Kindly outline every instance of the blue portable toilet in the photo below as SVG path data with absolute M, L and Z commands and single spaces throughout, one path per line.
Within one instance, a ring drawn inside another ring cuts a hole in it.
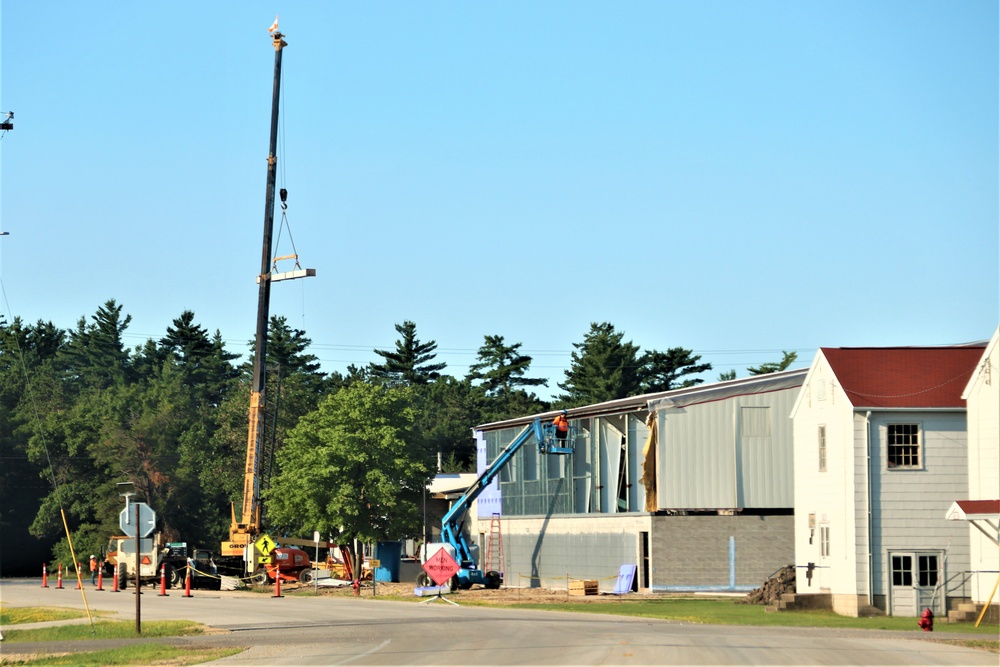
M 390 582 L 399 582 L 399 575 L 402 550 L 402 542 L 396 541 L 383 541 L 376 543 L 375 558 L 380 561 L 379 567 L 375 569 L 374 576 L 375 581 Z

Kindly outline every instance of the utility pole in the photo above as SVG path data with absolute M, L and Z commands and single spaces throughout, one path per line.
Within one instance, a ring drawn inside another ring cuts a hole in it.
M 5 113 L 2 121 L 0 121 L 0 132 L 6 132 L 12 130 L 14 126 L 13 124 L 14 112 L 10 111 Z M 0 236 L 5 236 L 10 234 L 4 231 L 0 231 Z

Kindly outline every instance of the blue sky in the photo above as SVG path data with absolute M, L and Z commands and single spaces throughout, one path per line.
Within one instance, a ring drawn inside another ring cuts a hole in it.
M 642 349 L 690 348 L 714 365 L 706 380 L 796 351 L 806 366 L 819 346 L 948 344 L 988 338 L 1000 320 L 1000 242 L 998 232 L 998 11 L 993 1 L 940 2 L 299 2 L 45 3 L 5 0 L 0 5 L 0 107 L 15 112 L 15 129 L 0 140 L 2 167 L 2 313 L 69 327 L 113 297 L 133 316 L 128 343 L 159 337 L 185 308 L 209 331 L 220 330 L 232 351 L 243 352 L 254 331 L 274 53 L 266 30 L 277 12 L 289 46 L 284 50 L 279 183 L 289 191 L 288 221 L 301 262 L 319 276 L 274 285 L 271 311 L 306 331 L 328 372 L 378 359 L 371 350 L 393 346 L 396 323 L 412 319 L 422 340 L 435 340 L 451 374 L 464 375 L 485 335 L 501 335 L 535 358 L 532 374 L 550 378 L 551 394 L 591 322 L 610 321 Z M 286 231 L 278 252 L 291 252 Z

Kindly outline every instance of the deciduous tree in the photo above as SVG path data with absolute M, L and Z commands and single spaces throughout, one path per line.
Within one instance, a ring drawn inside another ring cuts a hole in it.
M 305 416 L 290 434 L 284 448 L 277 454 L 281 471 L 266 496 L 271 525 L 296 534 L 308 534 L 317 529 L 324 533 L 340 533 L 342 537 L 370 541 L 414 535 L 419 532 L 421 493 L 432 467 L 424 448 L 411 446 L 415 419 L 411 389 L 355 383 L 325 398 L 314 412 Z

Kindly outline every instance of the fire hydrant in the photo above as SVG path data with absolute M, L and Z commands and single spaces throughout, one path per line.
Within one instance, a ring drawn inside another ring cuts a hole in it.
M 917 625 L 926 632 L 933 632 L 934 615 L 932 611 L 928 608 L 925 608 L 920 617 Z

